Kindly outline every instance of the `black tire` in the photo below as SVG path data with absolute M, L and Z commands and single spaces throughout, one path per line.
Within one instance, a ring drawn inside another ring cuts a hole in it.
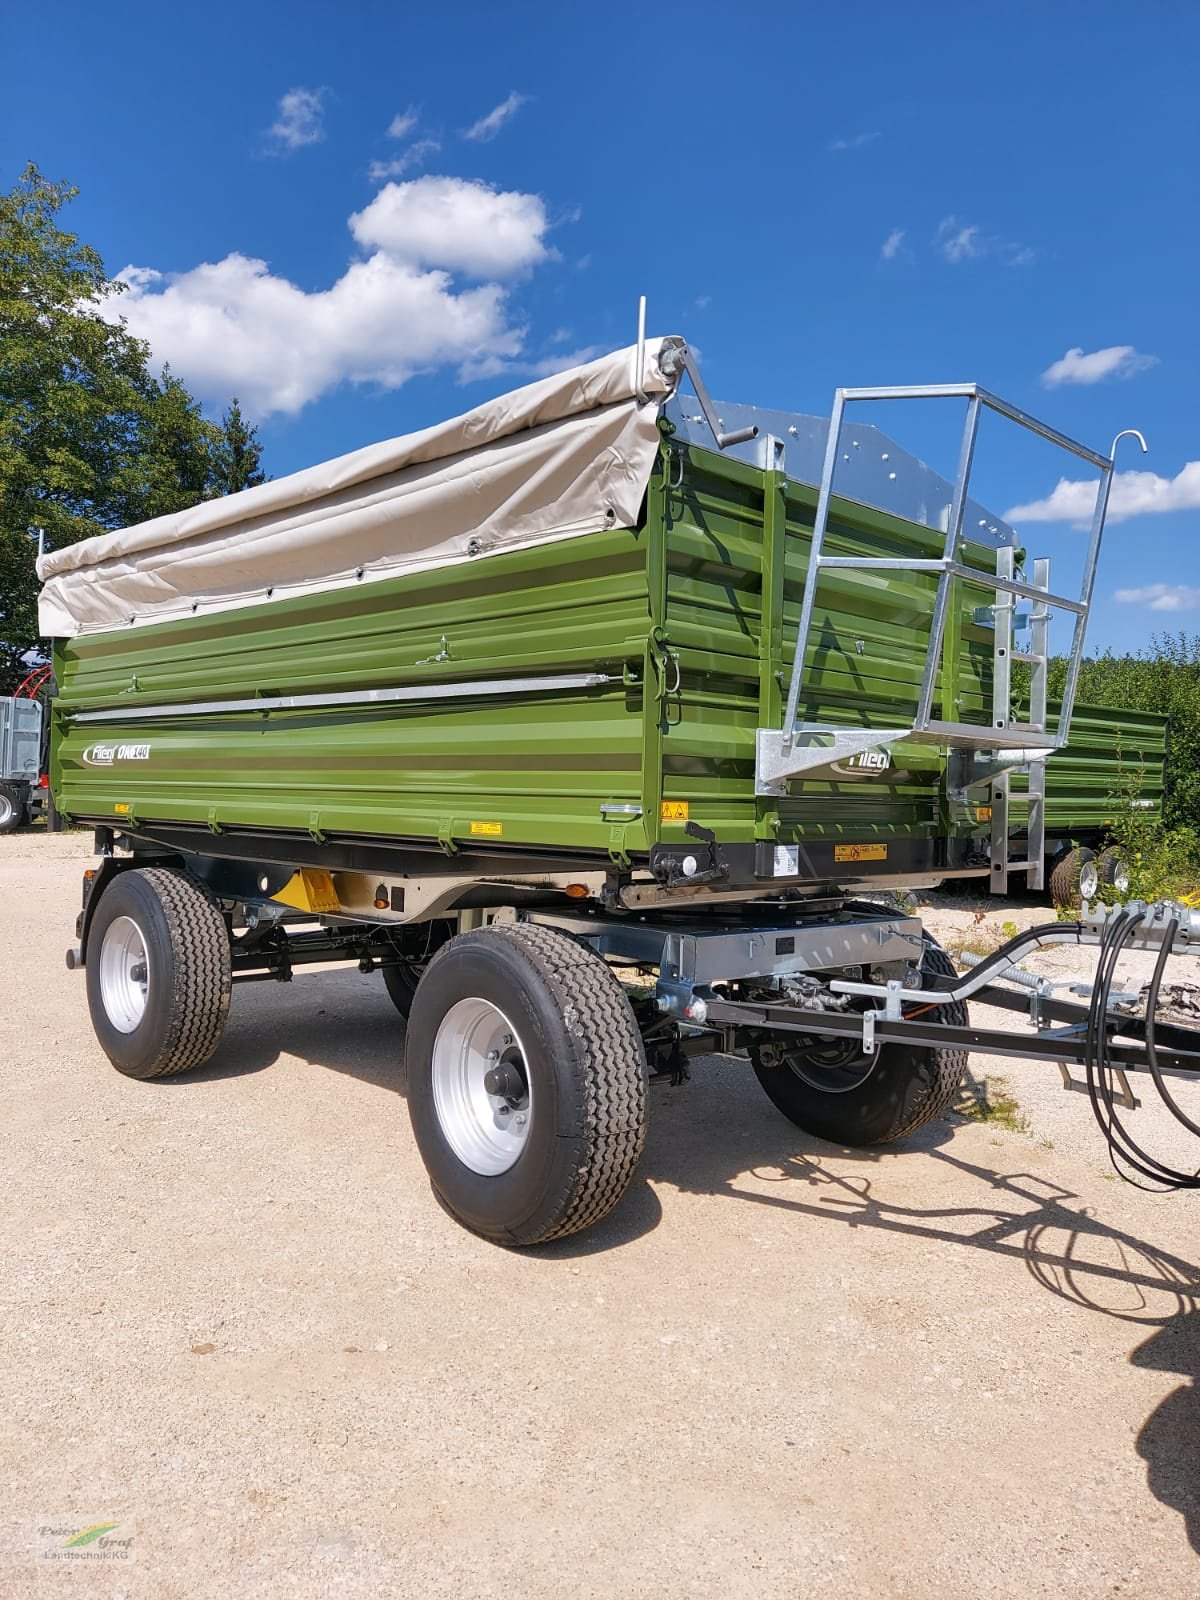
M 231 990 L 230 941 L 218 903 L 202 883 L 180 870 L 152 867 L 126 870 L 110 882 L 94 913 L 88 937 L 86 974 L 89 1009 L 98 1040 L 114 1066 L 128 1077 L 145 1080 L 179 1073 L 203 1064 L 215 1051 L 227 1019 Z M 144 1008 L 134 1026 L 121 1026 L 112 973 L 120 970 L 122 941 L 128 939 L 128 928 L 113 929 L 122 918 L 133 925 L 145 956 L 143 977 L 131 980 L 144 994 Z M 106 941 L 113 937 L 112 961 L 106 964 Z
M 488 1240 L 510 1246 L 529 1246 L 562 1237 L 598 1222 L 618 1201 L 627 1187 L 645 1142 L 646 1063 L 638 1026 L 624 990 L 604 962 L 590 949 L 556 929 L 525 923 L 489 927 L 454 938 L 439 951 L 420 980 L 410 1014 L 406 1042 L 409 1111 L 414 1134 L 437 1198 L 460 1223 Z M 525 1105 L 529 1124 L 511 1166 L 489 1173 L 463 1159 L 454 1146 L 455 1124 L 440 1114 L 435 1093 L 435 1046 L 439 1089 L 444 1098 L 454 1050 L 438 1032 L 459 1005 L 497 1014 L 513 1031 L 501 1036 L 513 1049 L 514 1070 L 528 1093 L 509 1097 L 516 1113 Z
M 15 832 L 26 819 L 26 795 L 18 785 L 7 783 L 0 783 L 0 835 Z
M 1128 896 L 1130 881 L 1128 865 L 1124 853 L 1119 847 L 1109 846 L 1100 854 L 1097 865 L 1101 884 L 1121 897 Z
M 1049 888 L 1052 902 L 1060 910 L 1079 910 L 1084 899 L 1094 898 L 1093 894 L 1085 892 L 1090 886 L 1090 880 L 1094 873 L 1098 887 L 1099 875 L 1095 866 L 1095 854 L 1090 848 L 1081 846 L 1070 850 L 1060 857 L 1053 867 L 1049 878 Z
M 814 1040 L 806 1052 L 786 1051 L 786 1035 L 767 1048 L 761 1043 L 751 1048 L 751 1061 L 759 1082 L 777 1108 L 804 1131 L 838 1145 L 865 1146 L 891 1142 L 944 1115 L 954 1103 L 966 1066 L 967 1051 L 957 1048 L 938 1049 L 893 1043 L 880 1046 L 873 1063 L 840 1042 Z M 954 966 L 940 946 L 927 942 L 920 969 L 926 978 L 956 977 Z M 968 1026 L 966 1002 L 954 1002 L 938 1009 L 941 1019 L 956 1026 Z
M 382 973 L 387 992 L 396 1009 L 405 1020 L 409 1018 L 418 983 L 418 974 L 408 965 L 390 964 L 382 966 Z

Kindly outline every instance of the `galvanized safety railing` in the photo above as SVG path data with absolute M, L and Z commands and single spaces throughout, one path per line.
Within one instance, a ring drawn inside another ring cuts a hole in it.
M 758 730 L 756 786 L 760 794 L 780 794 L 788 779 L 872 747 L 914 737 L 939 745 L 977 750 L 1027 752 L 1030 759 L 1067 743 L 1108 504 L 1117 442 L 1128 433 L 1146 449 L 1144 438 L 1133 429 L 1119 433 L 1106 457 L 974 384 L 837 389 L 826 447 L 792 670 L 782 728 Z M 967 412 L 941 558 L 930 559 L 824 555 L 824 550 L 846 406 L 851 402 L 956 398 L 967 400 Z M 806 657 L 821 575 L 836 570 L 925 572 L 938 574 L 929 641 L 914 717 L 908 727 L 879 729 L 798 721 Z M 1100 475 L 1079 596 L 1075 599 L 1049 591 L 1044 570 L 1028 583 L 1017 579 L 999 551 L 994 575 L 958 560 L 981 413 L 985 406 L 1099 469 Z M 1043 657 L 1045 624 L 1051 612 L 1061 609 L 1075 618 L 1066 683 L 1056 730 L 1049 734 L 1043 716 L 1020 724 L 1010 719 L 1006 652 L 1003 708 L 996 696 L 990 725 L 934 718 L 932 708 L 953 583 L 964 580 L 995 592 L 998 607 L 1011 622 L 1011 605 L 1017 597 L 1034 601 Z

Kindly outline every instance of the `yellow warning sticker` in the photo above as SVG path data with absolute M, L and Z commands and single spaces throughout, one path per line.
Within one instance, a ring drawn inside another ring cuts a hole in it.
M 888 857 L 888 846 L 882 843 L 873 844 L 854 844 L 834 845 L 834 860 L 839 863 L 884 860 Z
M 503 824 L 495 821 L 472 821 L 469 829 L 471 836 L 502 837 L 503 833 Z
M 988 822 L 992 820 L 993 813 L 991 805 L 982 805 L 975 808 L 975 817 L 978 822 Z
M 121 814 L 129 814 L 131 809 L 129 803 L 114 803 L 114 812 Z
M 660 818 L 664 821 L 687 821 L 689 817 L 689 805 L 688 801 L 670 800 L 662 800 L 660 810 Z

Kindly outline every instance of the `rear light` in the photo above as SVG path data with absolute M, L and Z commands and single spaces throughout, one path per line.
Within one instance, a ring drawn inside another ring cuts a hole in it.
M 49 787 L 49 779 L 47 774 L 42 774 L 38 780 L 37 787 L 41 789 L 45 789 Z

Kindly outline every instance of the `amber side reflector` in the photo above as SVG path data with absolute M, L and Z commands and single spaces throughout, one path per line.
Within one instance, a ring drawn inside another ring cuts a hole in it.
M 589 891 L 588 887 L 583 884 L 570 884 L 566 886 L 564 891 L 567 896 L 571 898 L 579 899 L 588 897 Z

